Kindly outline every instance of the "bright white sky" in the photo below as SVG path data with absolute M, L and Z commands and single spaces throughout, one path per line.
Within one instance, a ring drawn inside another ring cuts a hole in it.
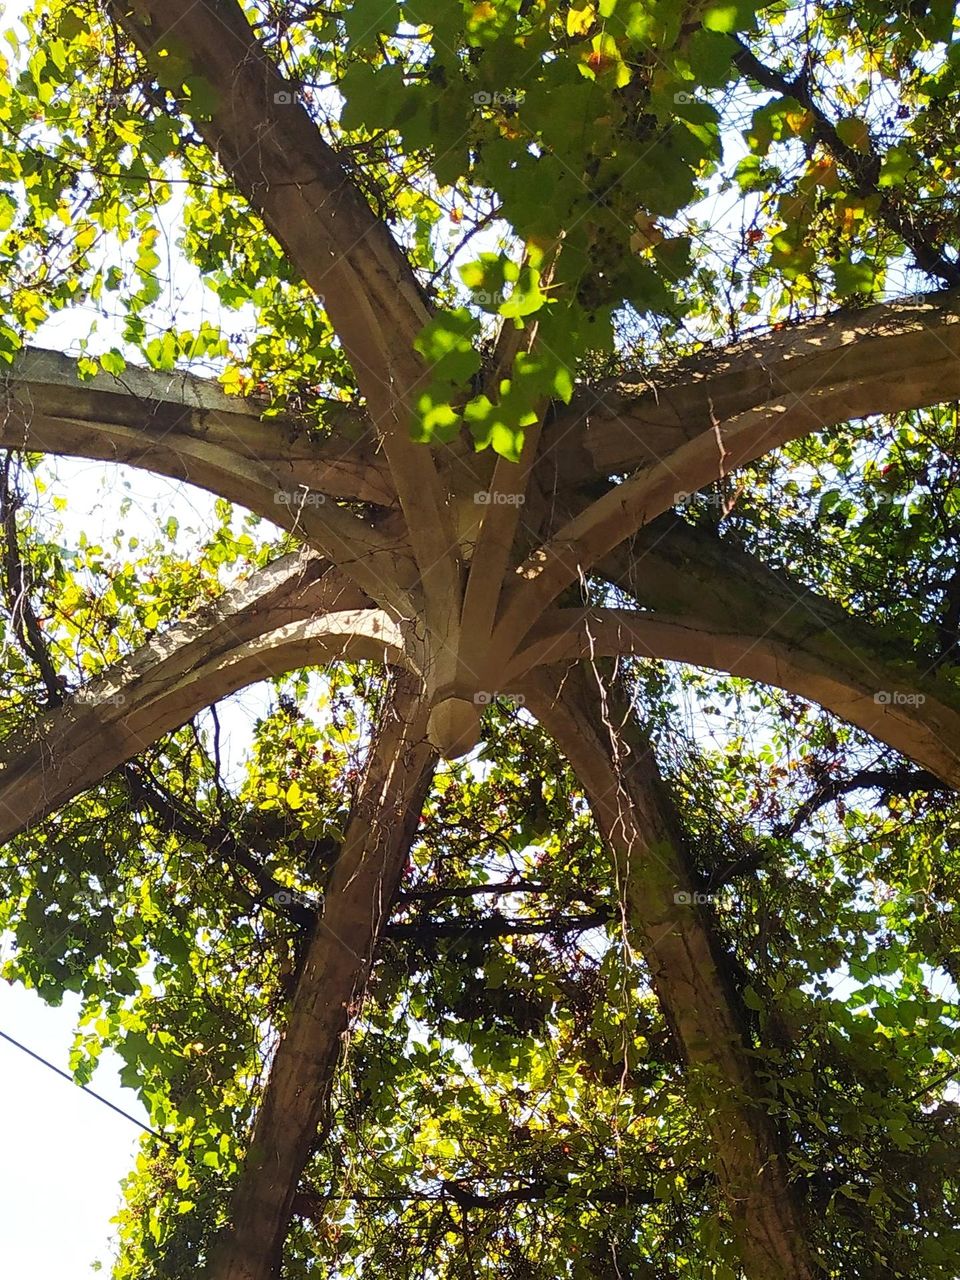
M 133 1166 L 139 1135 L 133 1124 L 0 1039 L 0 1271 L 11 1280 L 88 1280 L 93 1260 L 100 1257 L 109 1275 L 111 1222 L 120 1204 L 120 1181 Z M 51 1010 L 34 993 L 0 982 L 0 1028 L 65 1069 L 74 1025 L 76 1004 Z M 115 1059 L 100 1066 L 92 1087 L 135 1116 L 144 1116 L 135 1094 L 119 1085 Z

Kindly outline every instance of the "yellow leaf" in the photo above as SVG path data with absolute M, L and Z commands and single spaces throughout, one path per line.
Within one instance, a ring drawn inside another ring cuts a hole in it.
M 805 136 L 812 127 L 814 121 L 813 112 L 804 109 L 797 111 L 788 111 L 785 118 L 788 127 L 795 136 Z
M 235 367 L 230 367 L 223 372 L 218 379 L 226 394 L 231 395 L 239 395 L 243 394 L 245 380 L 243 374 Z
M 586 35 L 595 21 L 596 13 L 594 4 L 589 4 L 580 8 L 571 8 L 567 14 L 567 34 L 572 37 Z

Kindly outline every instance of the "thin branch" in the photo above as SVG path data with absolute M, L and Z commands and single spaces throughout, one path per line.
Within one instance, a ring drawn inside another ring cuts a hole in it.
M 388 926 L 384 933 L 390 938 L 406 938 L 422 941 L 444 938 L 485 939 L 531 935 L 563 935 L 581 932 L 605 925 L 613 918 L 614 913 L 608 908 L 583 915 L 535 920 L 510 919 L 496 913 L 483 920 L 459 920 L 423 923 L 395 923 Z
M 432 1192 L 385 1194 L 334 1191 L 324 1192 L 307 1189 L 298 1194 L 294 1209 L 295 1215 L 319 1221 L 327 1214 L 329 1205 L 343 1202 L 397 1204 L 453 1202 L 463 1209 L 497 1210 L 512 1204 L 536 1202 L 573 1193 L 582 1201 L 608 1205 L 651 1205 L 658 1201 L 653 1187 L 636 1184 L 614 1184 L 598 1187 L 589 1187 L 580 1182 L 573 1183 L 563 1178 L 524 1181 L 501 1192 L 484 1193 L 474 1190 L 465 1179 L 440 1181 L 439 1190 Z M 686 1186 L 698 1190 L 710 1181 L 704 1174 L 688 1179 Z
M 269 873 L 264 865 L 250 853 L 254 840 L 241 841 L 233 832 L 221 824 L 207 821 L 195 810 L 186 806 L 169 792 L 143 767 L 131 762 L 120 771 L 133 799 L 148 808 L 164 831 L 183 838 L 223 858 L 225 862 L 242 867 L 252 876 L 260 892 L 259 898 L 251 894 L 251 904 L 268 900 L 272 907 L 303 927 L 314 924 L 316 914 L 295 898 L 285 901 L 275 895 L 290 893 L 289 889 Z M 312 856 L 315 842 L 310 842 L 310 849 L 303 852 Z
M 452 897 L 466 897 L 489 894 L 495 896 L 517 893 L 543 893 L 555 891 L 553 886 L 525 881 L 504 881 L 496 883 L 473 885 L 454 885 L 443 887 L 408 890 L 398 896 L 396 906 L 403 906 L 413 902 L 430 902 Z
M 943 607 L 942 614 L 938 627 L 938 650 L 934 665 L 935 669 L 947 664 L 956 663 L 960 655 L 960 560 L 944 588 Z
M 22 504 L 22 497 L 15 491 L 11 476 L 13 456 L 8 452 L 4 457 L 0 479 L 0 522 L 3 532 L 3 561 L 4 593 L 12 625 L 24 652 L 38 667 L 47 695 L 47 706 L 52 707 L 60 706 L 64 701 L 65 682 L 55 669 L 30 596 L 30 583 L 20 550 L 16 513 Z
M 864 769 L 845 778 L 835 778 L 824 780 L 807 800 L 800 805 L 790 822 L 777 827 L 775 833 L 778 837 L 789 837 L 795 835 L 808 820 L 823 806 L 857 790 L 878 789 L 886 794 L 907 797 L 918 794 L 931 794 L 945 796 L 951 794 L 951 788 L 934 774 L 926 770 L 898 770 Z

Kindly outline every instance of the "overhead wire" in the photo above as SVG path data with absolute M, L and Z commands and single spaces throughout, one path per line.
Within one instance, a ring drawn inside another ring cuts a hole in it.
M 85 1084 L 78 1081 L 68 1072 L 50 1062 L 39 1054 L 0 1029 L 0 1038 L 9 1043 L 49 1069 L 76 1086 L 135 1125 L 141 1130 L 166 1143 L 170 1143 L 172 1139 L 148 1126 Z

